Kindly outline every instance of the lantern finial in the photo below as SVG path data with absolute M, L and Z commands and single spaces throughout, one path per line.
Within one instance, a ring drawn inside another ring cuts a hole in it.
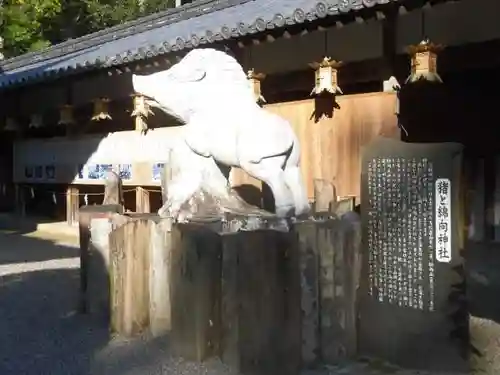
M 422 80 L 431 82 L 442 83 L 442 80 L 437 71 L 437 53 L 441 51 L 444 47 L 441 45 L 435 44 L 425 37 L 419 44 L 410 46 L 406 49 L 411 57 L 411 75 L 407 78 L 406 83 L 413 83 Z
M 338 84 L 338 76 L 337 78 L 338 68 L 342 67 L 342 62 L 333 60 L 329 57 L 325 56 L 321 62 L 316 62 L 309 64 L 315 71 L 315 86 L 311 92 L 311 95 L 318 95 L 324 93 L 328 93 L 334 96 L 340 94 L 344 94 Z
M 68 104 L 61 106 L 60 108 L 60 113 L 59 118 L 58 125 L 71 125 L 75 123 L 73 115 L 73 106 Z
M 42 115 L 38 114 L 32 114 L 30 117 L 29 129 L 30 128 L 39 128 L 43 127 L 43 119 Z
M 262 73 L 256 73 L 254 69 L 250 69 L 247 73 L 247 78 L 249 81 L 253 90 L 255 99 L 258 104 L 262 104 L 266 103 L 266 101 L 262 94 L 261 89 L 261 81 L 265 79 L 266 75 Z
M 18 122 L 14 118 L 10 117 L 9 116 L 6 120 L 4 128 L 4 130 L 8 131 L 12 131 L 16 132 L 20 130 L 20 126 Z
M 96 121 L 105 120 L 112 120 L 111 116 L 109 112 L 109 104 L 110 100 L 107 98 L 98 98 L 93 101 L 94 103 L 94 110 L 92 118 L 92 120 Z

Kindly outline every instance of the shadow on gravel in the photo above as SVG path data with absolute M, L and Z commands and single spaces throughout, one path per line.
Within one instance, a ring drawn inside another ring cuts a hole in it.
M 27 233 L 31 233 L 37 229 L 37 224 L 42 223 L 46 223 L 54 221 L 48 218 L 24 217 L 8 212 L 0 212 L 0 230 L 16 230 L 16 232 L 23 234 Z
M 49 241 L 23 237 L 18 234 L 0 234 L 0 260 L 2 272 L 0 278 L 0 374 L 5 375 L 36 374 L 59 375 L 89 375 L 91 356 L 108 343 L 108 331 L 106 326 L 76 312 L 79 288 L 79 269 L 75 268 L 75 260 L 64 259 L 77 256 L 77 248 L 56 245 Z M 30 262 L 50 261 L 45 267 Z
M 470 310 L 472 315 L 482 318 L 488 319 L 500 323 L 500 243 L 470 242 L 465 253 L 465 265 L 467 277 L 467 291 Z
M 473 351 L 471 359 L 471 374 L 492 375 L 500 374 L 500 348 L 499 344 L 500 334 L 500 244 L 481 242 L 469 242 L 465 254 L 465 263 L 467 283 L 467 297 L 471 315 L 470 324 L 471 342 L 473 346 Z
M 73 247 L 57 245 L 50 240 L 23 237 L 20 233 L 0 234 L 0 375 L 131 375 L 190 374 L 221 375 L 227 373 L 217 360 L 197 365 L 171 356 L 167 337 L 155 339 L 111 340 L 107 321 L 98 316 L 78 313 L 80 290 L 80 272 L 78 260 L 67 258 L 78 257 L 79 249 Z
M 24 233 L 31 233 L 31 232 L 16 231 L 1 233 L 2 239 L 0 242 L 0 266 L 2 265 L 29 262 L 39 262 L 57 259 L 63 259 L 79 257 L 79 249 L 75 247 L 56 245 L 50 240 L 44 240 L 37 238 L 23 236 Z
M 91 316 L 77 313 L 80 286 L 79 269 L 75 268 L 75 261 L 67 258 L 77 257 L 79 252 L 77 248 L 55 245 L 52 241 L 25 237 L 18 233 L 8 234 L 0 233 L 0 328 L 0 375 L 7 375 L 94 375 L 205 374 L 214 375 L 229 373 L 217 360 L 200 365 L 186 362 L 171 356 L 167 338 L 122 342 L 115 340 L 111 343 L 106 322 Z M 469 303 L 473 319 L 471 323 L 472 338 L 478 351 L 477 368 L 483 368 L 481 374 L 500 374 L 500 360 L 498 342 L 500 334 L 500 244 L 471 243 L 465 255 Z M 30 263 L 48 261 L 45 266 L 37 265 L 30 268 Z

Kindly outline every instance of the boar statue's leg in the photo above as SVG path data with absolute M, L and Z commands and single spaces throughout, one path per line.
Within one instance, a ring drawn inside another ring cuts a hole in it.
M 192 218 L 198 214 L 210 212 L 214 215 L 218 207 L 213 207 L 213 198 L 221 202 L 230 203 L 229 185 L 227 175 L 229 174 L 230 168 L 218 164 L 211 156 L 207 157 L 196 153 L 190 149 L 186 143 L 182 142 L 170 152 L 169 161 L 167 164 L 168 177 L 162 183 L 166 192 L 166 201 L 157 213 L 162 217 L 171 217 L 179 221 L 184 221 Z M 205 193 L 207 193 L 212 197 L 207 199 Z
M 287 165 L 284 170 L 284 176 L 286 183 L 288 187 L 292 193 L 294 199 L 295 213 L 296 216 L 299 216 L 307 214 L 310 212 L 310 207 L 307 194 L 302 178 L 300 167 L 293 165 L 289 166 Z
M 241 164 L 242 169 L 243 169 L 252 176 L 266 183 L 270 188 L 272 190 L 275 202 L 276 211 L 276 215 L 280 217 L 288 217 L 294 215 L 294 198 L 286 183 L 285 177 L 285 173 L 282 168 L 286 160 L 286 155 L 280 155 L 262 159 L 259 163 L 246 162 Z
M 162 206 L 158 212 L 159 216 L 164 217 L 170 217 L 177 218 L 178 215 L 183 204 L 188 201 L 191 196 L 198 190 L 201 184 L 201 173 L 192 173 L 186 174 L 184 173 L 177 176 L 169 184 L 167 192 L 167 202 Z

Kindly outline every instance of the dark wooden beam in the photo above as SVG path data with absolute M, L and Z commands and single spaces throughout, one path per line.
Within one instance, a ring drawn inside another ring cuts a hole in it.
M 385 77 L 387 79 L 391 76 L 396 76 L 397 44 L 397 29 L 398 19 L 397 8 L 393 7 L 384 14 L 384 18 L 385 19 L 381 20 L 382 24 L 382 45 L 383 57 L 386 70 Z
M 500 40 L 492 42 L 480 43 L 446 48 L 438 55 L 438 70 L 442 75 L 459 73 L 471 70 L 490 69 L 500 66 L 500 56 L 497 51 L 500 50 Z M 387 58 L 379 58 L 360 62 L 346 63 L 339 71 L 339 84 L 342 88 L 352 85 L 367 83 L 376 81 L 381 82 L 387 78 Z M 288 73 L 268 75 L 262 84 L 265 95 L 274 95 L 287 92 L 311 90 L 314 82 L 314 73 L 312 69 L 306 69 Z M 396 77 L 400 83 L 405 81 L 410 72 L 410 60 L 407 54 L 394 54 L 391 58 Z

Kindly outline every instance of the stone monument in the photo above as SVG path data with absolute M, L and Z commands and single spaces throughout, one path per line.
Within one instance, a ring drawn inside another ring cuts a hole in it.
M 468 344 L 468 314 L 465 302 L 465 283 L 463 269 L 463 226 L 461 173 L 462 165 L 462 146 L 454 143 L 424 144 L 411 144 L 381 137 L 364 149 L 362 171 L 362 194 L 363 258 L 360 292 L 359 333 L 361 354 L 378 357 L 406 367 L 451 371 L 461 371 L 467 368 Z
M 180 61 L 167 70 L 143 76 L 133 74 L 132 78 L 134 90 L 147 98 L 147 103 L 175 117 L 183 123 L 183 138 L 173 147 L 168 168 L 173 169 L 167 192 L 167 200 L 159 212 L 160 216 L 174 217 L 179 221 L 187 220 L 201 210 L 210 211 L 211 215 L 229 212 L 265 215 L 265 211 L 260 211 L 245 204 L 229 187 L 228 177 L 231 167 L 240 167 L 252 176 L 266 183 L 274 194 L 277 218 L 303 215 L 309 212 L 309 205 L 299 166 L 300 146 L 292 127 L 286 120 L 263 109 L 256 103 L 251 86 L 241 65 L 227 53 L 209 48 L 192 50 Z

